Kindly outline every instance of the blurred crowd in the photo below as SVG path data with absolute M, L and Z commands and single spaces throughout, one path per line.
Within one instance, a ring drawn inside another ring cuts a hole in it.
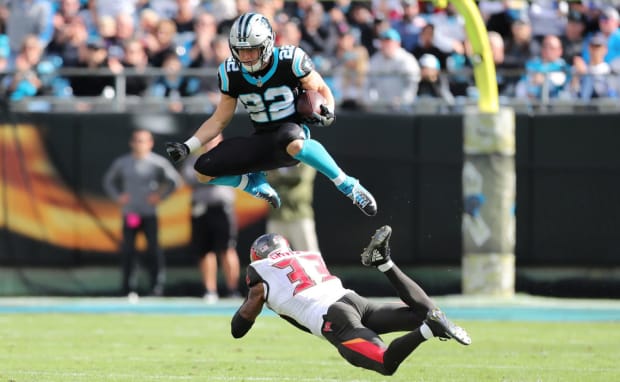
M 58 97 L 100 96 L 115 98 L 117 89 L 115 77 L 122 73 L 126 79 L 124 93 L 129 96 L 167 98 L 172 110 L 182 111 L 181 98 L 201 95 L 215 105 L 219 95 L 215 73 L 218 64 L 230 55 L 227 38 L 230 25 L 239 14 L 251 11 L 262 13 L 272 21 L 277 45 L 290 44 L 300 46 L 313 58 L 317 70 L 323 74 L 342 108 L 359 109 L 382 102 L 394 110 L 405 109 L 421 98 L 439 98 L 452 105 L 462 99 L 477 99 L 472 73 L 471 50 L 462 18 L 450 3 L 444 8 L 437 8 L 432 2 L 412 0 L 325 1 L 311 0 L 123 0 L 0 0 L 0 93 L 12 100 L 43 95 Z M 488 36 L 496 68 L 499 91 L 502 97 L 536 100 L 552 99 L 585 100 L 596 98 L 616 98 L 620 92 L 620 14 L 620 1 L 507 0 L 477 2 L 489 32 Z M 184 68 L 203 69 L 211 75 L 199 75 Z M 90 69 L 71 72 L 70 68 Z

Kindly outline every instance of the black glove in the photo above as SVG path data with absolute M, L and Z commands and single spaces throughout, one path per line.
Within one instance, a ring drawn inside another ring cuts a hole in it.
M 190 151 L 189 147 L 185 143 L 175 142 L 166 142 L 166 150 L 170 158 L 176 163 L 181 161 L 189 155 Z
M 320 107 L 321 109 L 321 114 L 313 113 L 312 117 L 304 119 L 304 123 L 313 124 L 311 125 L 327 126 L 331 125 L 335 119 L 335 115 L 329 110 L 327 106 L 322 104 Z

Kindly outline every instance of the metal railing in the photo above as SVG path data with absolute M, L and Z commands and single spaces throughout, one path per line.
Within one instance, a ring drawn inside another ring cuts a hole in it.
M 165 112 L 210 113 L 216 107 L 211 98 L 204 92 L 199 92 L 195 95 L 187 97 L 163 97 L 150 94 L 148 89 L 144 95 L 127 95 L 127 79 L 131 77 L 144 77 L 151 85 L 156 79 L 168 74 L 164 69 L 148 68 L 142 71 L 131 69 L 126 69 L 118 73 L 114 73 L 108 69 L 61 68 L 53 72 L 39 75 L 44 79 L 59 78 L 69 79 L 76 76 L 89 77 L 105 76 L 114 78 L 114 87 L 107 89 L 99 96 L 75 96 L 69 91 L 62 95 L 40 95 L 10 102 L 11 110 L 18 112 L 86 112 L 90 111 L 111 113 L 118 112 Z M 620 112 L 620 100 L 616 98 L 598 98 L 590 100 L 584 100 L 573 98 L 552 98 L 545 93 L 539 99 L 535 99 L 505 95 L 500 95 L 500 105 L 513 107 L 519 113 L 568 113 L 597 111 L 602 112 Z M 381 112 L 395 112 L 421 114 L 445 114 L 459 112 L 468 106 L 477 104 L 476 95 L 457 96 L 451 104 L 441 98 L 417 97 L 413 103 L 395 110 L 384 97 L 366 105 L 366 110 Z M 211 83 L 213 88 L 217 89 L 217 68 L 184 68 L 178 75 L 197 78 L 204 82 Z M 472 71 L 466 69 L 455 73 L 441 73 L 450 79 L 469 83 L 471 88 L 475 90 Z M 516 81 L 523 76 L 523 71 L 504 71 L 498 70 L 498 74 Z M 322 73 L 329 83 L 335 73 Z M 11 76 L 14 72 L 0 72 L 0 77 Z

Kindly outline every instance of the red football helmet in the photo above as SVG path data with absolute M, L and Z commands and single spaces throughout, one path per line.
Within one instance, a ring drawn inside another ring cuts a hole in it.
M 274 233 L 268 233 L 270 234 L 265 234 L 257 238 L 253 243 L 250 250 L 250 257 L 252 262 L 255 261 L 267 258 L 272 253 L 277 251 L 280 252 L 292 251 L 288 240 L 281 235 Z

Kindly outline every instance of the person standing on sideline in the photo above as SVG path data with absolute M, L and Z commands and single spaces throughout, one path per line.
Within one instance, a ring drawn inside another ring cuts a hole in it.
M 199 266 L 205 290 L 204 298 L 207 303 L 215 303 L 219 298 L 217 287 L 217 280 L 218 260 L 222 268 L 227 288 L 226 296 L 231 297 L 240 296 L 238 289 L 239 285 L 240 265 L 236 245 L 238 231 L 234 209 L 235 195 L 235 190 L 229 187 L 205 184 L 198 181 L 193 166 L 199 155 L 192 154 L 183 164 L 181 172 L 185 180 L 192 188 L 191 210 L 192 218 L 192 250 L 200 256 Z M 224 138 L 220 135 L 204 146 L 204 152 L 208 151 L 214 147 Z
M 182 181 L 180 175 L 165 157 L 152 152 L 154 141 L 152 133 L 144 128 L 133 131 L 130 143 L 131 152 L 125 154 L 116 159 L 105 173 L 103 180 L 103 187 L 109 197 L 117 202 L 122 208 L 123 219 L 121 252 L 122 258 L 122 290 L 133 302 L 138 298 L 138 258 L 135 247 L 136 234 L 140 231 L 144 233 L 147 243 L 147 255 L 150 261 L 150 270 L 151 294 L 155 296 L 162 296 L 164 292 L 165 276 L 165 261 L 163 252 L 158 241 L 158 230 L 157 207 L 160 202 L 166 198 L 181 185 Z
M 266 224 L 266 232 L 277 232 L 288 238 L 294 250 L 319 251 L 318 241 L 315 226 L 313 202 L 314 183 L 316 172 L 315 168 L 302 164 L 295 166 L 277 169 L 268 172 L 267 179 L 272 186 L 277 190 L 281 198 L 281 207 L 277 209 L 270 209 Z

